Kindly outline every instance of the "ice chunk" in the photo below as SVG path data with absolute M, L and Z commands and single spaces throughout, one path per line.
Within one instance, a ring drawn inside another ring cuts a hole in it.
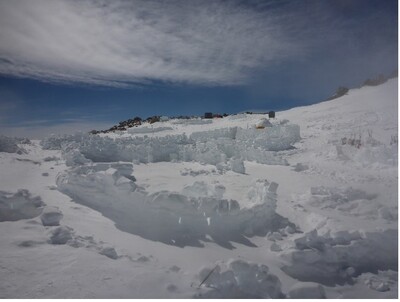
M 243 161 L 244 160 L 233 158 L 232 158 L 229 163 L 232 171 L 237 173 L 244 174 L 245 174 L 245 167 Z
M 288 234 L 294 234 L 295 233 L 295 229 L 293 227 L 289 226 L 288 225 L 285 229 L 285 232 Z
M 212 289 L 201 297 L 208 298 L 282 298 L 281 284 L 278 278 L 274 275 L 270 273 L 267 266 L 248 262 L 241 260 L 231 260 L 225 265 L 218 265 L 208 268 L 203 268 L 199 274 L 199 281 L 202 286 L 206 286 Z
M 54 207 L 45 207 L 40 217 L 43 225 L 46 226 L 58 226 L 61 219 L 62 219 L 63 215 L 61 211 L 58 208 Z
M 99 253 L 102 255 L 104 255 L 111 259 L 118 259 L 118 255 L 114 248 L 110 247 L 104 247 L 103 249 L 102 247 Z
M 279 252 L 282 251 L 281 245 L 280 247 L 277 243 L 273 242 L 270 247 L 270 250 L 275 252 Z
M 63 159 L 64 157 L 67 166 L 76 166 L 81 165 L 92 162 L 84 156 L 80 151 L 76 150 L 69 150 L 68 152 L 64 152 L 63 155 Z
M 49 156 L 47 157 L 46 157 L 42 160 L 46 162 L 61 160 L 60 159 L 60 158 L 56 156 Z
M 326 295 L 324 287 L 320 284 L 311 282 L 301 282 L 297 283 L 290 289 L 288 294 L 290 299 L 325 299 Z
M 15 138 L 9 137 L 2 135 L 0 135 L 0 152 L 13 153 L 22 154 L 27 152 L 22 148 L 17 145 L 19 144 L 26 143 L 30 143 L 28 139 Z
M 261 129 L 259 128 L 271 127 L 273 126 L 269 120 L 265 118 L 262 118 L 255 126 L 255 127 Z
M 307 170 L 309 168 L 308 165 L 303 164 L 301 163 L 297 163 L 294 168 L 294 171 L 299 172 L 301 172 Z
M 72 229 L 68 227 L 64 226 L 61 226 L 51 230 L 50 235 L 50 243 L 53 244 L 65 244 L 70 240 L 73 238 L 72 235 Z
M 296 246 L 296 250 L 286 250 L 280 255 L 288 261 L 288 265 L 282 266 L 282 270 L 291 276 L 302 281 L 314 281 L 328 285 L 337 284 L 342 284 L 353 277 L 353 269 L 355 274 L 360 274 L 364 272 L 373 272 L 377 270 L 397 269 L 397 230 L 384 230 L 386 231 L 370 232 L 365 233 L 363 237 L 356 236 L 356 233 L 349 233 L 350 237 L 341 242 L 328 235 L 324 236 L 318 235 L 316 231 L 306 234 L 302 237 L 295 240 Z
M 29 191 L 24 189 L 19 189 L 16 193 L 12 193 L 0 191 L 0 221 L 15 221 L 23 219 L 32 218 L 38 216 L 42 211 L 43 202 L 39 196 L 33 197 Z

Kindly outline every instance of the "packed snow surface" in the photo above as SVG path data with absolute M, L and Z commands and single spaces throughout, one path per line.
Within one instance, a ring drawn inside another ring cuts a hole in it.
M 348 94 L 330 101 L 277 113 L 274 120 L 260 114 L 241 114 L 215 119 L 162 119 L 158 122 L 105 134 L 54 135 L 39 141 L 0 136 L 0 298 L 333 298 L 397 298 L 398 236 L 398 159 L 397 80 L 391 80 L 383 85 L 350 90 Z

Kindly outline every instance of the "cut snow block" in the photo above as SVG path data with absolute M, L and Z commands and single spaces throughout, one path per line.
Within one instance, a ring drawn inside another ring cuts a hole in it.
M 295 229 L 290 226 L 286 226 L 285 231 L 287 234 L 294 234 L 295 233 Z
M 270 250 L 274 252 L 278 252 L 282 251 L 282 250 L 281 246 L 274 242 L 273 242 L 271 246 L 270 245 Z
M 45 207 L 40 217 L 41 220 L 43 225 L 46 226 L 58 226 L 61 219 L 62 219 L 63 215 L 62 213 L 58 208 L 54 207 Z
M 242 298 L 281 298 L 282 296 L 280 280 L 274 275 L 269 272 L 269 268 L 266 266 L 248 262 L 241 260 L 232 260 L 234 259 L 228 261 L 228 263 L 219 265 L 212 267 L 203 268 L 198 275 L 200 284 L 213 289 L 203 295 L 202 298 L 221 298 L 225 299 Z
M 100 250 L 100 254 L 106 256 L 111 259 L 118 259 L 118 255 L 114 248 L 110 247 L 105 247 Z
M 325 290 L 323 286 L 317 283 L 309 282 L 299 282 L 294 285 L 290 290 L 288 294 L 289 298 L 296 299 L 322 299 L 326 298 L 326 295 Z
M 230 162 L 230 166 L 232 171 L 241 174 L 245 174 L 245 167 L 242 159 L 231 159 Z
M 21 189 L 14 193 L 0 191 L 0 221 L 17 221 L 22 219 L 26 219 L 33 218 L 39 215 L 42 211 L 43 202 L 39 196 L 33 197 L 29 191 L 25 189 Z
M 276 193 L 277 191 L 277 187 L 278 189 L 279 184 L 274 182 L 271 182 L 268 188 L 268 191 L 272 193 Z
M 72 229 L 68 227 L 64 226 L 61 226 L 56 228 L 51 231 L 50 242 L 52 244 L 65 244 L 70 240 L 72 239 Z

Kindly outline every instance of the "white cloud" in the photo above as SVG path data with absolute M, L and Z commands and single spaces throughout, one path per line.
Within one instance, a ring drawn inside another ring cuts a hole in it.
M 302 51 L 301 43 L 288 36 L 281 25 L 284 17 L 281 11 L 274 9 L 263 10 L 256 6 L 246 6 L 234 1 L 167 1 L 137 0 L 129 1 L 117 0 L 113 1 L 77 0 L 0 0 L 0 74 L 31 78 L 55 82 L 73 82 L 113 86 L 123 86 L 135 84 L 144 84 L 152 80 L 179 83 L 191 83 L 205 85 L 233 85 L 245 83 L 251 73 L 258 68 L 292 56 Z

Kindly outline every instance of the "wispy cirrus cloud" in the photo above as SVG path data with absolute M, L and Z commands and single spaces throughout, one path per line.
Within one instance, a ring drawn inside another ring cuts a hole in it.
M 244 5 L 237 1 L 167 1 L 137 0 L 130 1 L 74 0 L 15 0 L 13 1 L 0 1 L 0 74 L 38 79 L 43 81 L 90 84 L 112 86 L 126 86 L 157 81 L 206 85 L 233 85 L 245 83 L 252 72 L 256 69 L 293 56 L 298 56 L 305 50 L 300 39 L 294 39 L 289 27 L 283 26 L 285 14 L 274 1 L 267 2 L 271 7 L 265 10 L 265 3 L 255 1 L 253 5 Z

